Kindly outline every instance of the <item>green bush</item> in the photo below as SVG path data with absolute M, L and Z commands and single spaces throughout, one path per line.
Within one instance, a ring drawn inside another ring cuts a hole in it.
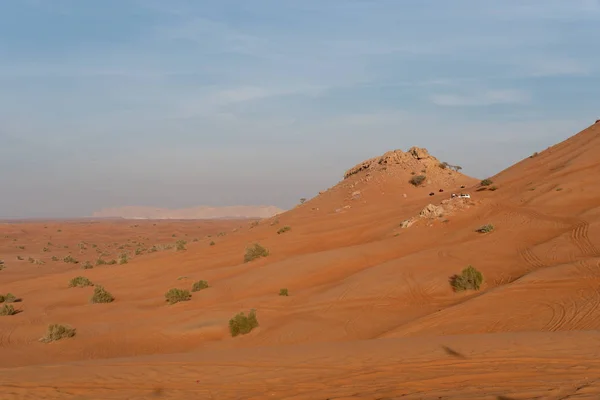
M 0 295 L 0 303 L 4 302 L 9 303 L 13 303 L 17 301 L 18 300 L 16 296 L 11 293 L 8 293 L 4 296 Z
M 176 249 L 177 251 L 181 251 L 186 250 L 186 247 L 187 241 L 181 239 L 176 242 Z
M 476 232 L 482 233 L 486 233 L 490 232 L 494 230 L 494 226 L 491 224 L 486 224 L 476 229 Z
M 286 288 L 282 288 L 281 290 L 280 288 L 279 296 L 289 296 L 288 289 Z
M 483 281 L 483 277 L 482 273 L 470 265 L 463 270 L 460 275 L 454 275 L 450 281 L 451 285 L 456 292 L 470 290 L 479 290 L 481 285 Z
M 91 303 L 109 303 L 114 301 L 115 300 L 114 296 L 113 296 L 101 286 L 97 286 L 94 288 L 94 292 L 92 297 L 90 300 Z
M 175 304 L 182 301 L 187 301 L 191 299 L 191 294 L 188 290 L 173 288 L 166 292 L 165 297 L 169 304 Z
M 244 258 L 244 262 L 249 262 L 258 258 L 262 257 L 266 257 L 269 255 L 269 251 L 258 243 L 255 244 L 247 248 L 246 251 Z
M 409 183 L 415 186 L 419 186 L 426 180 L 426 176 L 424 175 L 416 175 L 418 176 L 413 176 L 409 181 Z
M 82 276 L 78 276 L 76 277 L 71 279 L 70 284 L 69 282 L 69 287 L 82 287 L 93 286 L 93 283 L 87 278 Z
M 0 307 L 0 316 L 8 316 L 13 315 L 17 313 L 12 305 L 6 304 L 4 304 L 3 307 Z
M 493 181 L 489 179 L 486 179 L 482 180 L 480 184 L 482 185 L 480 186 L 488 186 L 492 184 L 493 182 Z
M 202 280 L 195 282 L 192 286 L 192 292 L 196 292 L 209 287 L 208 283 L 204 280 Z
M 277 234 L 281 234 L 291 230 L 291 227 L 289 226 L 285 226 L 281 228 L 277 231 Z
M 63 258 L 63 262 L 68 263 L 72 263 L 76 264 L 80 262 L 79 261 L 75 259 L 72 255 L 68 255 Z
M 68 326 L 57 324 L 52 324 L 48 326 L 47 332 L 45 336 L 39 340 L 42 342 L 48 343 L 50 342 L 72 337 L 75 336 L 75 329 Z
M 247 317 L 243 312 L 241 312 L 232 318 L 229 322 L 229 327 L 232 338 L 241 334 L 243 335 L 249 333 L 255 328 L 259 326 L 256 315 L 255 310 L 251 310 Z

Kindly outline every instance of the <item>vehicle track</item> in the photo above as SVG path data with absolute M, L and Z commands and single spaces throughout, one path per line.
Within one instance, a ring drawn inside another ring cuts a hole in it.
M 578 224 L 575 226 L 571 232 L 571 239 L 573 243 L 577 246 L 584 256 L 599 256 L 600 252 L 593 244 L 590 240 L 588 234 L 589 226 L 589 222 L 584 220 L 580 220 Z

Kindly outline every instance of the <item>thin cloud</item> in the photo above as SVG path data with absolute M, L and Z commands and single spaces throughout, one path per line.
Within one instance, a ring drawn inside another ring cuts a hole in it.
M 480 93 L 475 93 L 468 95 L 446 94 L 434 94 L 430 99 L 432 103 L 439 106 L 456 107 L 464 107 L 500 105 L 511 104 L 526 104 L 530 102 L 531 98 L 530 94 L 527 92 L 519 90 L 492 90 Z

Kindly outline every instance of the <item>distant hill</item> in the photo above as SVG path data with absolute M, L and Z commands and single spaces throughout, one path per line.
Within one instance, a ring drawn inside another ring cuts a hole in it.
M 273 206 L 240 206 L 218 207 L 201 206 L 182 209 L 174 209 L 138 206 L 123 206 L 125 207 L 108 208 L 102 209 L 93 213 L 91 217 L 100 218 L 118 217 L 129 219 L 207 219 L 230 218 L 267 218 L 286 211 Z

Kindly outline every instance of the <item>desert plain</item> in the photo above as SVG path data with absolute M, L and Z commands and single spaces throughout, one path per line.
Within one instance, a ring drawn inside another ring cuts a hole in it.
M 600 124 L 594 124 L 564 141 L 534 154 L 493 176 L 474 178 L 460 173 L 460 160 L 439 160 L 421 148 L 392 151 L 348 169 L 338 184 L 280 214 L 258 220 L 163 220 L 97 219 L 54 221 L 7 221 L 0 224 L 0 295 L 13 294 L 14 315 L 0 316 L 0 399 L 480 399 L 484 400 L 535 399 L 600 399 Z M 456 291 L 451 278 L 470 265 L 483 274 L 479 289 Z M 237 313 L 254 311 L 259 325 L 246 334 L 232 336 L 229 322 Z M 73 336 L 47 342 L 41 340 L 50 324 L 62 324 L 76 330 Z M 164 295 L 171 289 L 189 290 L 190 297 L 170 305 Z M 98 285 L 109 292 L 113 300 L 102 304 L 89 301 Z M 258 243 L 266 252 L 249 261 L 245 251 Z M 91 285 L 70 288 L 72 278 L 86 277 Z M 190 291 L 199 280 L 208 284 L 200 290 Z

